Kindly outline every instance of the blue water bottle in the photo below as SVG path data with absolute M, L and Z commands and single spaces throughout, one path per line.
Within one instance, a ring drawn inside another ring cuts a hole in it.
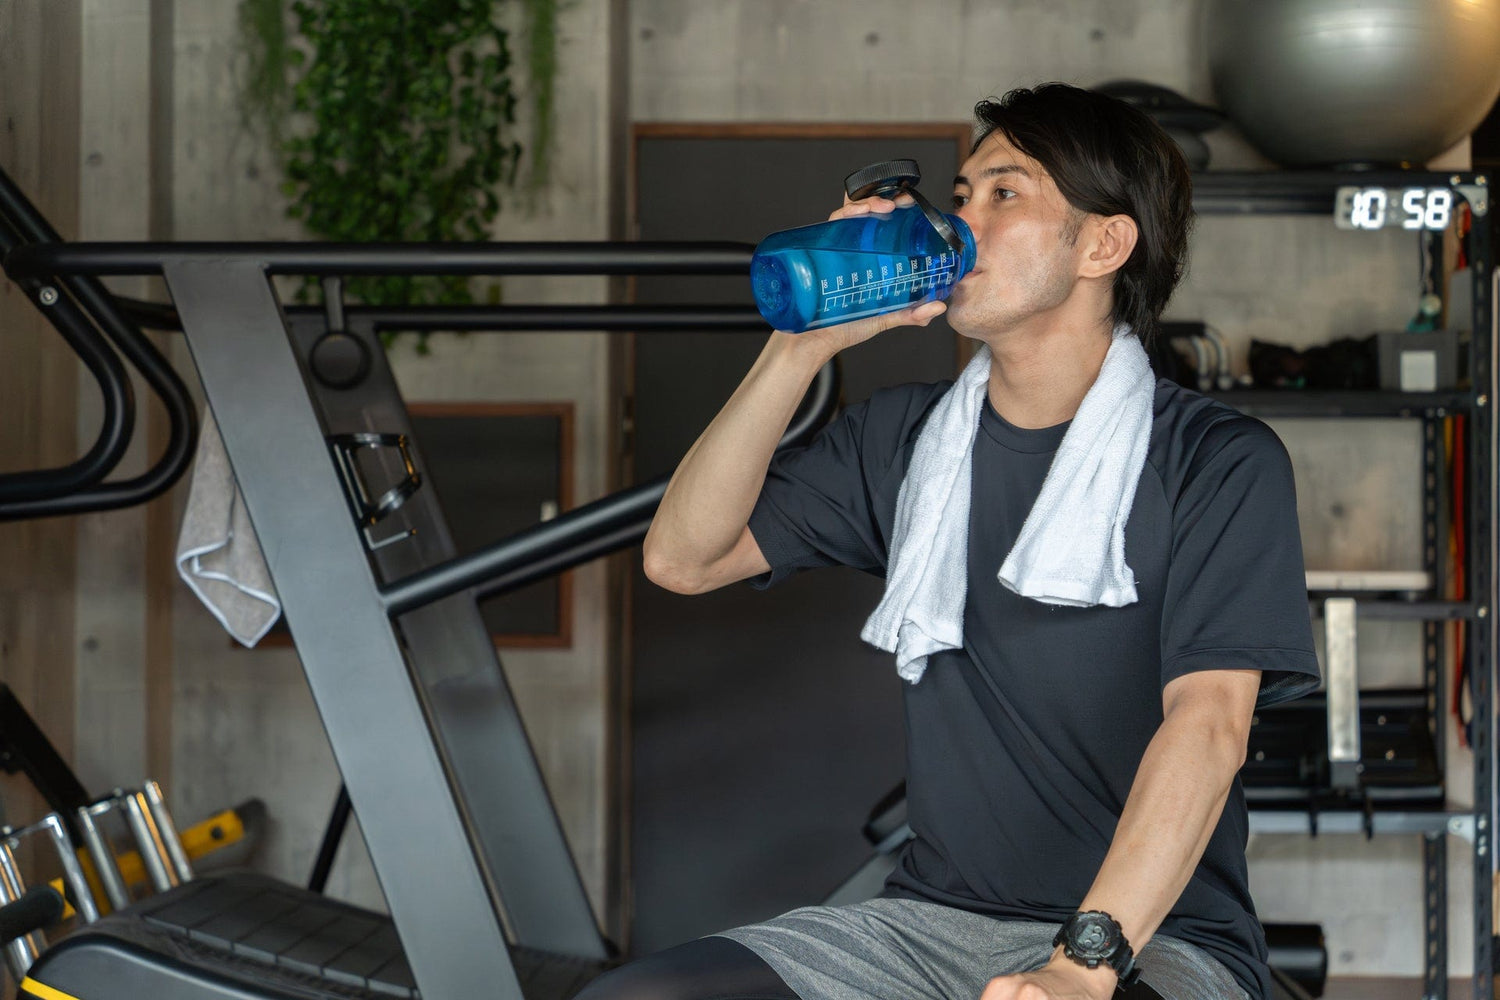
M 775 329 L 796 333 L 905 308 L 926 301 L 947 299 L 954 286 L 975 264 L 975 243 L 966 222 L 955 216 L 941 214 L 914 188 L 921 175 L 915 161 L 899 160 L 872 165 L 848 176 L 845 187 L 852 200 L 878 195 L 894 199 L 900 193 L 910 193 L 917 203 L 884 215 L 869 215 L 831 221 L 771 234 L 757 246 L 751 262 L 751 279 L 757 310 Z

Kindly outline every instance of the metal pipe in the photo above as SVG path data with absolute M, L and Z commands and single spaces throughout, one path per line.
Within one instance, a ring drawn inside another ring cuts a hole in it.
M 25 888 L 13 851 L 12 827 L 0 828 L 0 836 L 7 838 L 0 842 L 0 902 L 10 903 L 20 898 Z M 40 956 L 42 944 L 34 932 L 16 938 L 5 944 L 5 961 L 16 983 L 22 982 L 28 970 Z
M 93 805 L 80 807 L 76 811 L 84 842 L 111 908 L 117 911 L 131 904 L 130 894 L 117 864 L 112 846 L 107 836 L 95 821 L 95 816 L 104 814 L 113 807 L 113 799 L 107 799 Z
M 667 485 L 668 476 L 607 496 L 465 556 L 449 560 L 384 587 L 380 592 L 388 613 L 394 617 L 473 587 L 488 595 L 505 591 L 634 544 L 644 537 Z M 804 442 L 829 419 L 837 406 L 839 377 L 836 364 L 831 363 L 820 370 L 811 390 L 812 402 L 782 437 L 779 448 Z
M 46 833 L 58 855 L 64 874 L 65 883 L 71 891 L 75 910 L 86 923 L 96 922 L 101 917 L 91 889 L 76 854 L 76 849 L 58 813 L 49 813 L 39 822 L 21 833 L 37 830 Z
M 352 805 L 346 785 L 341 785 L 331 812 L 308 885 L 310 891 L 321 894 L 325 891 L 327 882 L 343 835 L 352 812 Z
M 179 884 L 175 874 L 170 868 L 165 848 L 154 822 L 144 805 L 143 797 L 139 793 L 117 790 L 115 794 L 128 824 L 137 842 L 138 850 L 154 889 L 158 892 L 164 892 Z
M 180 883 L 190 881 L 193 877 L 192 869 L 179 835 L 166 804 L 159 783 L 149 779 L 143 783 L 142 791 L 147 809 L 158 831 L 167 856 Z
M 575 331 L 684 332 L 739 331 L 765 333 L 768 324 L 752 306 L 675 306 L 615 304 L 611 305 L 496 305 L 387 307 L 383 306 L 344 306 L 345 326 L 351 321 L 368 323 L 374 331 L 440 331 L 497 332 L 520 330 L 531 332 Z M 119 297 L 117 301 L 124 316 L 142 328 L 180 333 L 180 318 L 171 304 Z M 286 307 L 288 316 L 321 314 L 324 310 L 310 306 Z
M 475 332 L 516 330 L 535 331 L 562 331 L 699 332 L 740 331 L 764 333 L 770 328 L 762 316 L 751 306 L 670 306 L 619 304 L 590 306 L 542 305 L 472 306 L 414 308 L 356 307 L 345 309 L 349 319 L 371 322 L 375 331 L 403 331 L 426 330 Z
M 63 275 L 153 275 L 174 264 L 231 258 L 259 262 L 268 273 L 319 276 L 507 274 L 524 275 L 595 275 L 746 274 L 754 246 L 731 242 L 577 242 L 551 241 L 498 243 L 395 243 L 101 242 L 20 246 L 6 258 L 5 268 L 12 277 Z
M 0 520 L 79 513 L 130 506 L 154 498 L 172 485 L 189 466 L 196 441 L 196 416 L 190 393 L 171 366 L 139 330 L 122 317 L 111 294 L 96 277 L 85 270 L 64 277 L 61 283 L 140 373 L 165 406 L 169 420 L 169 439 L 161 459 L 143 475 L 124 481 L 101 484 L 62 495 L 20 500 L 0 507 Z M 45 253 L 65 249 L 58 235 L 4 171 L 0 169 L 0 214 L 12 235 L 28 242 L 7 252 L 2 266 L 23 288 L 38 280 L 51 282 L 59 272 L 44 271 L 23 275 L 10 270 L 11 256 L 33 252 Z M 58 325 L 56 313 L 43 311 L 66 336 L 68 332 Z M 119 381 L 128 391 L 128 381 L 120 370 Z M 58 295 L 59 304 L 68 298 Z
M 50 469 L 0 474 L 0 507 L 9 502 L 56 496 L 101 482 L 124 456 L 134 427 L 134 403 L 132 387 L 118 358 L 69 296 L 63 295 L 56 286 L 30 279 L 22 283 L 23 290 L 83 363 L 98 386 L 102 401 L 101 425 L 94 443 L 84 455 L 67 465 Z M 19 238 L 6 219 L 0 219 L 0 252 L 14 245 Z

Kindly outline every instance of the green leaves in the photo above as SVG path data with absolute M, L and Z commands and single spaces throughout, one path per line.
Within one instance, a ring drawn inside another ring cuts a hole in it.
M 290 214 L 317 236 L 337 242 L 482 240 L 501 206 L 494 187 L 514 183 L 523 147 L 510 134 L 516 121 L 508 33 L 495 22 L 499 0 L 433 0 L 416 4 L 395 0 L 293 0 L 288 11 L 283 0 L 239 0 L 252 70 L 244 96 L 270 126 L 267 130 L 281 160 Z M 350 279 L 347 294 L 370 304 L 423 303 L 451 304 L 472 301 L 467 280 L 453 277 Z M 530 15 L 539 4 L 549 8 L 556 0 L 527 0 Z

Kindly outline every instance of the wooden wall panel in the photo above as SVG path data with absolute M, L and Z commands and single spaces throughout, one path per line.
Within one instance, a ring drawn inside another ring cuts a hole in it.
M 69 0 L 18 0 L 0 7 L 0 163 L 65 237 L 77 231 L 78 216 L 80 3 Z M 0 679 L 9 684 L 66 757 L 73 747 L 74 655 L 75 518 L 0 523 Z M 77 363 L 72 353 L 18 288 L 5 281 L 0 284 L 0 401 L 4 402 L 4 432 L 0 434 L 0 472 L 55 467 L 77 458 Z M 42 803 L 22 779 L 3 780 L 6 821 L 18 826 L 40 816 Z

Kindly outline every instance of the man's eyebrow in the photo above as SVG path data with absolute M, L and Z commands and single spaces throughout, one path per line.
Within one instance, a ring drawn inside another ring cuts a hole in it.
M 1011 174 L 1018 174 L 1029 179 L 1033 178 L 1032 174 L 1022 166 L 1018 164 L 1006 164 L 985 168 L 979 175 L 980 179 Z M 954 181 L 955 185 L 973 186 L 965 175 L 960 174 L 955 176 Z

